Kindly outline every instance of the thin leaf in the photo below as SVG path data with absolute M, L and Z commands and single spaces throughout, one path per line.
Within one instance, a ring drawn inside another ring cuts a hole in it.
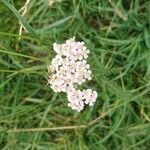
M 69 19 L 73 17 L 74 16 L 69 16 L 67 17 L 62 19 L 55 22 L 51 24 L 46 27 L 45 27 L 42 29 L 37 29 L 36 32 L 39 33 L 44 32 L 50 29 L 58 26 L 64 23 L 69 20 Z
M 27 22 L 22 16 L 15 8 L 15 7 L 6 0 L 0 0 L 2 2 L 11 10 L 18 19 L 23 26 L 26 31 L 31 34 L 35 37 L 38 38 L 38 36 L 35 31 Z

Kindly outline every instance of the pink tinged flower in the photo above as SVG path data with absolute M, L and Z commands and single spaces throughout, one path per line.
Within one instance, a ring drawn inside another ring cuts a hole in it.
M 91 73 L 90 66 L 87 62 L 86 59 L 87 59 L 90 52 L 86 47 L 84 43 L 85 42 L 77 42 L 76 43 L 75 38 L 72 38 L 67 40 L 65 44 L 60 44 L 54 43 L 53 46 L 54 51 L 58 54 L 55 57 L 52 61 L 51 65 L 47 66 L 50 73 L 48 82 L 53 90 L 55 91 L 53 92 L 66 92 L 67 94 L 68 102 L 69 100 L 68 106 L 75 110 L 79 111 L 83 110 L 84 106 L 84 105 L 89 104 L 91 107 L 96 100 L 97 96 L 97 92 L 90 89 L 85 90 L 81 91 L 82 90 L 78 90 L 75 88 L 79 83 L 79 85 L 83 83 L 87 80 L 91 80 Z
M 97 96 L 97 92 L 95 91 L 90 90 L 92 89 L 88 89 L 84 91 L 85 93 L 85 98 L 84 96 L 85 100 L 85 104 L 89 104 L 91 107 L 93 104 L 96 100 Z

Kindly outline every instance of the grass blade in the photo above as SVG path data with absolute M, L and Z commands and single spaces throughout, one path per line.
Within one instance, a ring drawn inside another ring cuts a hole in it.
M 6 0 L 0 0 L 2 2 L 11 10 L 18 19 L 19 21 L 23 26 L 26 31 L 31 34 L 35 37 L 38 38 L 38 36 L 35 31 L 28 23 L 21 15 L 15 8 L 15 7 Z

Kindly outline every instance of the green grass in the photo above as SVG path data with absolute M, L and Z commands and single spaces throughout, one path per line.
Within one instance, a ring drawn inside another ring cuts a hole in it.
M 150 2 L 147 0 L 105 0 L 62 0 L 62 2 L 56 2 L 51 6 L 48 5 L 48 0 L 31 0 L 27 6 L 27 12 L 23 16 L 19 13 L 19 9 L 25 4 L 25 1 L 15 0 L 0 0 L 0 149 L 3 150 L 96 150 L 148 150 L 150 147 Z M 53 42 L 60 43 L 74 36 L 77 40 L 84 41 L 91 52 L 88 61 L 91 65 L 91 69 L 93 73 L 93 80 L 84 84 L 84 88 L 90 87 L 94 89 L 98 92 L 98 97 L 94 107 L 87 107 L 80 113 L 74 111 L 67 107 L 67 99 L 65 94 L 61 93 L 54 93 L 47 83 L 47 66 L 55 55 L 52 46 Z M 19 30 L 21 23 L 25 29 L 19 36 Z

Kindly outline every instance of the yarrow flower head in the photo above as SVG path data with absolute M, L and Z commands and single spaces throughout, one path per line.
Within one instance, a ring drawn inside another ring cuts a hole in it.
M 78 85 L 79 83 L 79 85 L 83 83 L 87 80 L 91 80 L 91 73 L 90 66 L 87 62 L 86 59 L 87 59 L 90 52 L 86 47 L 83 42 L 77 42 L 76 43 L 75 38 L 72 38 L 68 40 L 63 44 L 59 44 L 55 43 L 53 44 L 53 48 L 54 50 L 57 54 L 53 60 L 52 61 L 51 65 L 47 66 L 49 71 L 50 69 L 51 73 L 49 76 L 49 80 L 48 81 L 51 87 L 54 91 L 55 92 L 66 92 L 67 94 L 68 102 L 69 100 L 68 106 L 75 110 L 80 111 L 83 109 L 85 104 L 89 104 L 91 107 L 96 100 L 97 96 L 97 92 L 90 89 L 85 90 L 81 91 L 81 90 L 74 88 Z
M 84 91 L 74 89 L 73 88 L 71 92 L 70 90 L 67 94 L 68 102 L 69 100 L 68 106 L 75 110 L 80 111 L 83 109 L 85 104 L 90 104 L 88 105 L 92 106 L 94 102 L 95 102 L 97 97 L 97 92 L 95 91 L 90 90 L 92 89 L 82 90 Z

